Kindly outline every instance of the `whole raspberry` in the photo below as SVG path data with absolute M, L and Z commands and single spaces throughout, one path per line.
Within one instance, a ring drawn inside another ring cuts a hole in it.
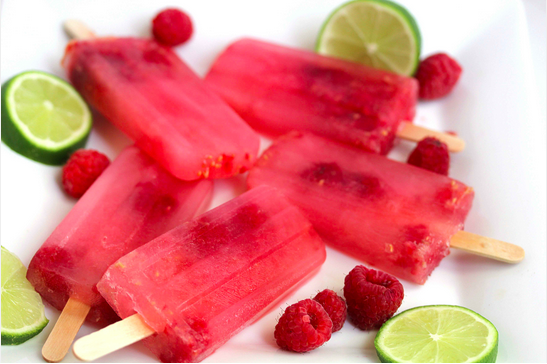
M 321 304 L 311 299 L 305 299 L 290 306 L 286 309 L 275 328 L 274 336 L 279 347 L 286 350 L 297 352 L 308 352 L 320 346 L 330 339 L 332 332 L 332 322 L 327 313 Z
M 333 324 L 332 332 L 339 331 L 343 326 L 346 319 L 347 313 L 346 303 L 343 298 L 339 296 L 333 291 L 329 289 L 325 289 L 317 294 L 313 299 L 321 304 L 329 316 Z
M 378 328 L 397 311 L 402 302 L 404 295 L 403 285 L 394 277 L 386 273 L 358 265 L 345 277 L 344 294 L 347 303 L 348 315 L 354 324 L 359 328 L 363 330 Z
M 419 83 L 419 96 L 421 99 L 430 100 L 440 98 L 448 94 L 453 88 L 459 79 L 463 68 L 453 59 L 445 53 L 440 53 L 428 57 L 421 61 L 415 76 Z
M 153 19 L 152 30 L 154 36 L 157 41 L 168 46 L 174 46 L 182 44 L 190 38 L 193 32 L 192 22 L 189 16 L 185 13 L 178 9 L 171 8 L 162 11 Z
M 448 175 L 448 173 L 450 162 L 450 157 L 447 145 L 436 138 L 430 137 L 426 137 L 418 143 L 416 147 L 410 155 L 408 159 L 407 163 L 418 167 L 423 168 L 442 175 Z
M 87 190 L 106 168 L 110 163 L 109 159 L 103 154 L 94 150 L 88 150 L 80 149 L 73 153 L 63 168 L 62 173 L 62 184 L 66 192 L 71 196 L 75 198 L 81 197 Z

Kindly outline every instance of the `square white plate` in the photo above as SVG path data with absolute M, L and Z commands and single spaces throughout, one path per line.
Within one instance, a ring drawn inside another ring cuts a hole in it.
M 423 55 L 444 51 L 455 57 L 464 68 L 462 78 L 452 94 L 441 100 L 419 104 L 416 123 L 441 130 L 455 130 L 467 143 L 467 150 L 452 157 L 451 176 L 475 187 L 476 195 L 474 206 L 467 220 L 466 230 L 517 244 L 525 248 L 527 255 L 522 263 L 512 266 L 455 251 L 442 262 L 423 287 L 403 281 L 406 295 L 400 310 L 427 304 L 456 304 L 475 310 L 493 322 L 500 334 L 498 362 L 547 362 L 546 343 L 546 160 L 545 125 L 538 113 L 526 21 L 521 2 L 515 1 L 435 1 L 401 1 L 418 20 L 423 39 Z M 331 10 L 341 4 L 340 0 L 217 1 L 7 0 L 2 3 L 1 28 L 1 82 L 22 71 L 37 69 L 63 76 L 60 62 L 67 39 L 61 29 L 63 19 L 80 18 L 100 35 L 148 36 L 151 18 L 166 6 L 177 6 L 187 11 L 194 21 L 195 33 L 189 44 L 177 48 L 177 52 L 199 75 L 204 75 L 218 53 L 231 42 L 242 36 L 250 36 L 311 50 L 320 26 Z M 1 243 L 28 264 L 33 255 L 74 204 L 59 188 L 60 168 L 41 165 L 18 155 L 1 144 Z M 330 249 L 327 260 L 319 274 L 290 297 L 287 302 L 236 336 L 205 361 L 214 362 L 378 362 L 372 343 L 376 332 L 363 332 L 348 324 L 321 348 L 303 356 L 278 350 L 273 338 L 273 328 L 284 307 L 328 287 L 341 293 L 344 276 L 359 262 Z M 1 348 L 2 362 L 40 362 L 41 348 L 58 316 L 58 311 L 47 307 L 47 316 L 52 321 L 41 334 L 20 346 Z M 87 147 L 103 151 L 112 159 L 131 141 L 98 116 Z M 143 345 L 136 344 L 103 358 L 105 362 L 156 362 Z M 243 177 L 216 182 L 213 207 L 244 191 Z M 405 142 L 396 146 L 390 157 L 404 161 L 414 145 Z M 97 329 L 86 324 L 78 335 L 82 336 Z M 77 361 L 70 352 L 65 361 Z

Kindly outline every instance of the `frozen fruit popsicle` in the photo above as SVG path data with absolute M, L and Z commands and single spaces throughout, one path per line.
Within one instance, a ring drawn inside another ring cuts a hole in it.
M 259 137 L 223 100 L 205 86 L 200 78 L 170 49 L 150 40 L 130 38 L 116 38 L 111 37 L 70 42 L 67 47 L 63 63 L 70 81 L 88 102 L 134 141 L 142 149 L 176 177 L 185 180 L 194 180 L 200 178 L 225 178 L 251 168 L 258 151 Z
M 264 186 L 248 192 L 172 230 L 123 257 L 111 266 L 98 284 L 99 291 L 120 316 L 132 318 L 137 313 L 152 330 L 153 334 L 144 342 L 162 362 L 197 362 L 208 356 L 235 334 L 259 318 L 275 305 L 292 289 L 319 269 L 326 257 L 324 244 L 307 219 L 272 188 Z M 93 335 L 102 335 L 108 332 L 108 328 L 75 342 L 74 353 L 86 361 L 85 349 L 94 350 L 95 345 L 90 345 Z
M 59 310 L 63 309 L 69 298 L 76 299 L 92 307 L 86 319 L 91 322 L 109 323 L 119 318 L 97 291 L 96 284 L 110 265 L 122 256 L 187 220 L 191 219 L 207 200 L 212 190 L 212 181 L 207 180 L 187 182 L 176 179 L 150 158 L 136 147 L 132 146 L 125 149 L 103 173 L 77 203 L 36 253 L 29 266 L 27 277 L 44 299 Z
M 308 131 L 379 154 L 386 154 L 391 148 L 401 121 L 414 119 L 418 90 L 417 80 L 339 59 L 327 57 L 309 51 L 286 47 L 251 39 L 242 39 L 232 44 L 217 58 L 204 81 L 225 100 L 255 129 L 274 136 L 284 134 L 292 130 Z
M 418 283 L 423 284 L 434 269 L 449 252 L 449 242 L 452 236 L 462 229 L 474 197 L 473 189 L 458 181 L 429 171 L 372 154 L 319 137 L 295 132 L 281 138 L 265 151 L 249 174 L 248 185 L 253 188 L 263 185 L 268 185 L 278 188 L 291 202 L 300 207 L 326 242 L 340 250 L 394 275 Z

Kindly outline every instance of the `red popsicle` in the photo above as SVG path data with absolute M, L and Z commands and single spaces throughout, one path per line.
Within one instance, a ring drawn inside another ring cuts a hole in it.
M 170 49 L 150 40 L 131 38 L 111 38 L 72 41 L 67 47 L 63 63 L 70 81 L 88 102 L 134 141 L 142 149 L 176 177 L 185 180 L 194 180 L 200 178 L 225 178 L 249 169 L 255 160 L 259 146 L 259 137 L 230 107 L 204 85 L 201 79 Z
M 324 244 L 305 217 L 272 188 L 260 187 L 244 194 L 170 231 L 120 259 L 110 267 L 98 285 L 98 289 L 112 307 L 126 320 L 75 342 L 74 353 L 82 360 L 91 360 L 106 353 L 96 348 L 98 342 L 123 341 L 119 333 L 124 332 L 126 337 L 138 332 L 145 334 L 137 339 L 150 335 L 144 342 L 162 362 L 197 362 L 207 357 L 235 334 L 259 318 L 278 303 L 286 294 L 319 269 L 326 257 Z M 121 331 L 115 329 L 136 322 L 138 327 L 134 330 L 127 327 Z M 107 351 L 116 348 L 114 343 Z
M 343 60 L 320 55 L 312 52 L 251 39 L 242 39 L 230 45 L 216 60 L 205 79 L 206 84 L 221 96 L 255 129 L 275 136 L 294 130 L 307 131 L 379 154 L 386 154 L 392 147 L 397 130 L 403 120 L 410 121 L 414 118 L 418 89 L 417 80 Z
M 115 321 L 119 318 L 98 292 L 95 286 L 108 267 L 117 259 L 194 216 L 208 202 L 212 189 L 212 181 L 206 180 L 186 182 L 174 177 L 136 147 L 132 146 L 125 149 L 91 186 L 36 253 L 29 265 L 27 277 L 44 299 L 59 310 L 63 310 L 68 302 L 77 302 L 89 311 L 82 311 L 89 322 L 105 324 Z M 57 361 L 59 353 L 51 354 L 47 349 L 44 355 L 48 360 Z
M 450 238 L 461 230 L 472 203 L 474 195 L 473 189 L 458 181 L 426 170 L 402 163 L 308 134 L 293 133 L 279 139 L 265 151 L 249 175 L 248 184 L 251 188 L 268 185 L 278 188 L 291 202 L 300 207 L 326 242 L 338 249 L 396 276 L 423 284 L 434 269 L 449 252 Z

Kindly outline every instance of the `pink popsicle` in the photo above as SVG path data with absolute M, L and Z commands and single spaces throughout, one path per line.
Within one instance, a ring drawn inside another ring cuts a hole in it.
M 207 357 L 235 334 L 259 318 L 278 303 L 291 290 L 319 269 L 326 257 L 324 244 L 306 218 L 272 188 L 262 187 L 248 192 L 176 228 L 128 254 L 112 265 L 98 284 L 99 291 L 123 319 L 137 312 L 156 333 L 145 339 L 145 343 L 162 362 L 197 362 Z
M 30 263 L 27 276 L 29 280 L 46 301 L 61 311 L 69 298 L 74 298 L 92 307 L 86 319 L 91 322 L 109 323 L 119 318 L 96 290 L 96 284 L 109 266 L 117 259 L 194 216 L 208 202 L 212 189 L 212 181 L 206 180 L 187 182 L 176 179 L 136 147 L 132 146 L 125 149 L 103 173 L 78 202 L 37 252 Z
M 418 85 L 416 80 L 343 60 L 324 56 L 308 51 L 291 48 L 251 39 L 242 39 L 232 44 L 217 58 L 204 81 L 227 102 L 255 129 L 274 136 L 284 134 L 292 130 L 307 131 L 379 154 L 386 154 L 392 147 L 397 129 L 403 120 L 410 121 L 414 118 L 417 99 Z
M 228 105 L 206 87 L 201 80 L 173 51 L 150 40 L 129 38 L 100 38 L 91 40 L 73 41 L 67 47 L 63 63 L 71 82 L 88 102 L 134 141 L 142 149 L 176 177 L 185 180 L 194 180 L 200 178 L 225 178 L 249 169 L 256 158 L 259 145 L 259 137 Z
M 399 277 L 423 284 L 434 269 L 449 252 L 449 239 L 460 230 L 471 207 L 474 195 L 473 189 L 458 181 L 426 170 L 369 153 L 315 136 L 295 132 L 279 139 L 265 151 L 249 174 L 248 185 L 252 188 L 264 185 L 276 187 L 293 203 L 301 209 L 327 243 L 340 250 Z

